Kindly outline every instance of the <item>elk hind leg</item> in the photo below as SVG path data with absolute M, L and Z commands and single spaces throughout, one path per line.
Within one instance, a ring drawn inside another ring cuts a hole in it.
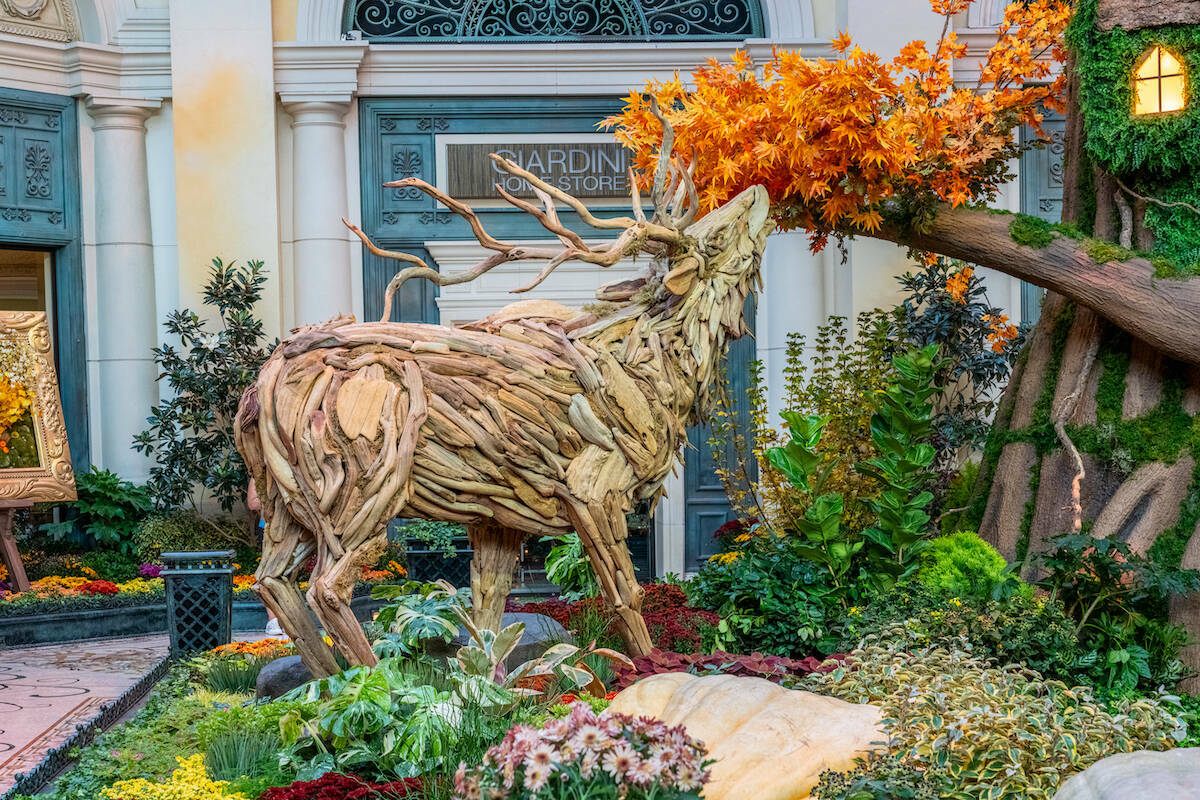
M 627 526 L 624 513 L 614 496 L 610 495 L 603 503 L 585 503 L 574 498 L 567 503 L 572 521 L 575 525 L 605 599 L 616 613 L 615 623 L 630 656 L 646 655 L 654 648 L 641 611 L 644 591 L 635 577 L 635 570 L 626 544 Z
M 354 586 L 362 576 L 362 566 L 375 562 L 386 548 L 387 542 L 386 529 L 381 527 L 379 532 L 352 548 L 312 579 L 308 594 L 308 600 L 337 648 L 351 663 L 372 666 L 378 662 L 363 629 L 350 606 Z
M 511 588 L 524 536 L 523 532 L 490 523 L 469 525 L 468 534 L 473 551 L 470 573 L 472 608 L 472 619 L 476 626 L 493 630 L 498 630 L 502 622 L 505 604 Z
M 335 674 L 340 671 L 332 651 L 322 638 L 297 583 L 297 572 L 315 550 L 312 542 L 301 540 L 301 529 L 285 521 L 277 523 L 287 528 L 281 537 L 272 539 L 272 527 L 265 532 L 263 556 L 256 574 L 254 589 L 266 607 L 274 613 L 281 627 L 292 641 L 306 666 L 315 677 L 323 677 Z

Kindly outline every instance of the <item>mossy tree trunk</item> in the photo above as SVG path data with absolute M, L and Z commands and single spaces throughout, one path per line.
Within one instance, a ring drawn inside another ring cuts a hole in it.
M 1052 537 L 1075 531 L 1125 540 L 1135 552 L 1147 553 L 1167 564 L 1200 569 L 1200 367 L 1185 347 L 1172 346 L 1121 311 L 1073 293 L 1074 300 L 1052 291 L 1006 390 L 984 458 L 968 517 L 981 534 L 1028 577 L 1034 576 L 1033 555 L 1045 550 Z M 1092 251 L 1103 251 L 1096 243 L 1110 242 L 1147 249 L 1154 243 L 1142 224 L 1145 203 L 1122 193 L 1121 184 L 1132 185 L 1129 175 L 1120 181 L 1087 159 L 1077 107 L 1069 108 L 1064 223 L 1089 234 Z M 1172 599 L 1168 615 L 1200 640 L 1200 593 Z M 1189 667 L 1200 671 L 1200 646 L 1189 647 L 1182 656 Z M 1200 346 L 1200 328 L 1189 326 L 1179 337 Z M 1143 278 L 1133 269 L 1127 275 L 1132 297 Z M 1200 287 L 1200 281 L 1154 281 L 1182 285 L 1190 292 Z M 1071 86 L 1067 102 L 1074 104 L 1079 87 Z

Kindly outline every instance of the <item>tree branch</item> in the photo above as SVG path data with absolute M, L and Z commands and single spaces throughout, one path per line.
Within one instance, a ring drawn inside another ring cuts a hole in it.
M 1008 229 L 1014 217 L 981 209 L 941 209 L 927 232 L 917 233 L 894 226 L 859 233 L 970 262 L 1009 274 L 1060 294 L 1083 305 L 1147 343 L 1180 360 L 1200 366 L 1200 280 L 1156 278 L 1153 265 L 1143 258 L 1101 263 L 1089 256 L 1080 242 L 1059 234 L 1043 249 L 1015 243 Z

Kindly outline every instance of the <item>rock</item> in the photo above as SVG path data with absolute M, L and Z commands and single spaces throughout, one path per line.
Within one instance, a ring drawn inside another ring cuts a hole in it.
M 1169 800 L 1200 797 L 1200 748 L 1183 748 L 1163 752 L 1140 751 L 1115 755 L 1103 759 L 1066 781 L 1054 796 L 1052 800 L 1139 800 L 1146 798 Z
M 786 689 L 764 679 L 723 675 L 695 676 L 684 673 L 666 673 L 645 678 L 617 695 L 606 712 L 653 717 L 673 725 L 683 725 L 689 735 L 705 743 L 710 758 L 714 759 L 710 780 L 703 790 L 704 800 L 800 800 L 808 797 L 825 770 L 847 771 L 855 767 L 855 758 L 883 744 L 882 709 L 807 692 Z
M 510 671 L 526 661 L 539 657 L 551 645 L 561 642 L 574 643 L 572 636 L 565 628 L 552 618 L 540 614 L 517 612 L 504 612 L 502 619 L 501 628 L 521 621 L 526 625 L 523 638 L 504 663 Z M 428 653 L 436 657 L 453 657 L 457 650 L 471 641 L 466 629 L 460 629 L 458 636 L 450 644 L 439 640 L 431 641 L 426 648 Z
M 313 675 L 303 663 L 300 656 L 292 655 L 276 659 L 264 666 L 256 681 L 256 697 L 275 699 L 303 684 L 313 680 Z

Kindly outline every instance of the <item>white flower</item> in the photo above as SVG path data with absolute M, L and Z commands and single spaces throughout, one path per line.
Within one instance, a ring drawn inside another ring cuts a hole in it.
M 559 761 L 559 754 L 548 743 L 540 743 L 529 750 L 525 757 L 524 762 L 527 768 L 531 765 L 536 765 L 548 768 Z
M 579 728 L 571 742 L 574 747 L 579 750 L 600 750 L 605 741 L 605 734 L 597 724 L 585 724 Z
M 599 763 L 599 755 L 594 751 L 586 751 L 579 763 L 581 777 L 586 780 L 590 779 Z
M 628 774 L 631 782 L 642 785 L 647 785 L 653 781 L 657 775 L 659 771 L 655 764 L 652 760 L 641 760 Z
M 524 773 L 524 782 L 525 788 L 531 791 L 536 792 L 545 785 L 551 773 L 550 767 L 534 763 L 532 764 L 527 764 Z
M 603 759 L 603 769 L 614 778 L 624 779 L 630 771 L 636 768 L 640 760 L 635 751 L 626 743 L 621 743 L 606 754 Z

